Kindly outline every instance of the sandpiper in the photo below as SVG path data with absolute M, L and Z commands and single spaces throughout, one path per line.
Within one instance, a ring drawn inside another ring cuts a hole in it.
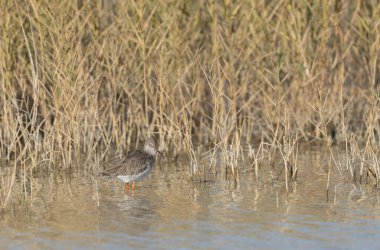
M 124 188 L 125 192 L 129 192 L 129 185 L 132 181 L 132 190 L 135 190 L 135 181 L 146 177 L 153 168 L 157 153 L 161 154 L 158 150 L 156 145 L 156 141 L 152 138 L 145 140 L 144 149 L 142 150 L 138 150 L 130 154 L 123 158 L 115 159 L 108 164 L 111 167 L 100 173 L 104 176 L 112 178 L 117 178 L 121 180 L 125 183 Z

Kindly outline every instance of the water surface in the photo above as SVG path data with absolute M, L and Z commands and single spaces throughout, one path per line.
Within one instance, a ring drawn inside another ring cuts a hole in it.
M 258 180 L 252 171 L 241 172 L 237 182 L 224 178 L 222 174 L 212 181 L 202 182 L 191 180 L 183 163 L 168 164 L 163 161 L 159 162 L 150 177 L 138 182 L 135 193 L 124 194 L 121 182 L 116 181 L 98 180 L 91 173 L 58 174 L 32 179 L 32 188 L 25 197 L 13 197 L 10 208 L 5 209 L 0 215 L 0 248 L 31 249 L 116 249 L 124 248 L 177 249 L 317 249 L 355 249 L 364 247 L 368 249 L 379 249 L 380 221 L 380 198 L 378 190 L 369 185 L 356 185 L 346 182 L 333 170 L 329 197 L 326 196 L 327 171 L 323 158 L 308 154 L 300 158 L 298 181 L 287 194 L 283 181 L 273 182 L 266 170 Z

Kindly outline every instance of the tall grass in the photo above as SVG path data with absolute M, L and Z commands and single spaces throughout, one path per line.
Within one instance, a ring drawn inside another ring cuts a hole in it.
M 236 176 L 243 146 L 252 144 L 262 156 L 265 148 L 268 160 L 276 152 L 282 155 L 285 166 L 286 183 L 296 178 L 297 167 L 298 142 L 325 142 L 329 148 L 333 142 L 344 144 L 349 159 L 345 168 L 353 174 L 353 163 L 359 159 L 364 163 L 368 162 L 371 175 L 379 181 L 378 150 L 374 147 L 379 141 L 379 92 L 380 6 L 376 1 L 308 0 L 256 1 L 91 1 L 53 1 L 0 1 L 0 91 L 0 153 L 2 158 L 15 161 L 11 168 L 18 169 L 25 164 L 30 172 L 24 172 L 27 179 L 42 163 L 50 168 L 71 169 L 76 155 L 85 155 L 88 161 L 98 162 L 90 157 L 101 151 L 101 158 L 106 158 L 112 149 L 122 152 L 154 133 L 173 155 L 183 152 L 190 158 L 193 173 L 212 168 L 204 165 L 196 152 L 196 145 L 207 145 L 214 158 L 218 149 L 222 152 L 227 169 Z M 96 170 L 96 164 L 87 164 L 89 170 Z M 355 144 L 350 143 L 350 134 L 355 134 Z M 256 174 L 260 165 L 255 157 Z

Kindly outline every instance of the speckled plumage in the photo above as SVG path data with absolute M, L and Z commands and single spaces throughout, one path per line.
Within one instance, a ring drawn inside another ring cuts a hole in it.
M 138 150 L 122 158 L 117 158 L 108 163 L 110 167 L 101 173 L 102 176 L 113 178 L 118 178 L 127 183 L 135 181 L 143 178 L 149 174 L 153 167 L 158 150 L 157 151 L 155 140 L 151 138 L 146 141 L 144 145 L 144 150 Z

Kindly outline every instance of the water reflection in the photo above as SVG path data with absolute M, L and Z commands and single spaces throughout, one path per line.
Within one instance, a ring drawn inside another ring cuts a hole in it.
M 343 182 L 337 170 L 332 172 L 330 193 L 327 202 L 326 189 L 326 181 L 325 156 L 312 154 L 300 156 L 298 183 L 287 193 L 281 180 L 277 183 L 273 183 L 268 169 L 263 169 L 261 178 L 256 178 L 250 170 L 240 174 L 238 183 L 221 177 L 209 182 L 190 181 L 186 170 L 178 166 L 159 164 L 152 174 L 150 178 L 137 183 L 136 191 L 125 194 L 121 182 L 114 181 L 97 180 L 92 174 L 80 173 L 69 175 L 53 174 L 47 177 L 31 179 L 31 186 L 27 196 L 12 196 L 12 205 L 0 213 L 0 247 L 37 248 L 93 248 L 152 248 L 156 249 L 179 248 L 247 248 L 253 246 L 259 248 L 324 248 L 336 246 L 337 242 L 341 248 L 354 248 L 364 244 L 370 247 L 378 246 L 377 236 L 380 232 L 380 216 L 377 212 L 379 205 L 379 190 L 369 186 L 362 186 Z

